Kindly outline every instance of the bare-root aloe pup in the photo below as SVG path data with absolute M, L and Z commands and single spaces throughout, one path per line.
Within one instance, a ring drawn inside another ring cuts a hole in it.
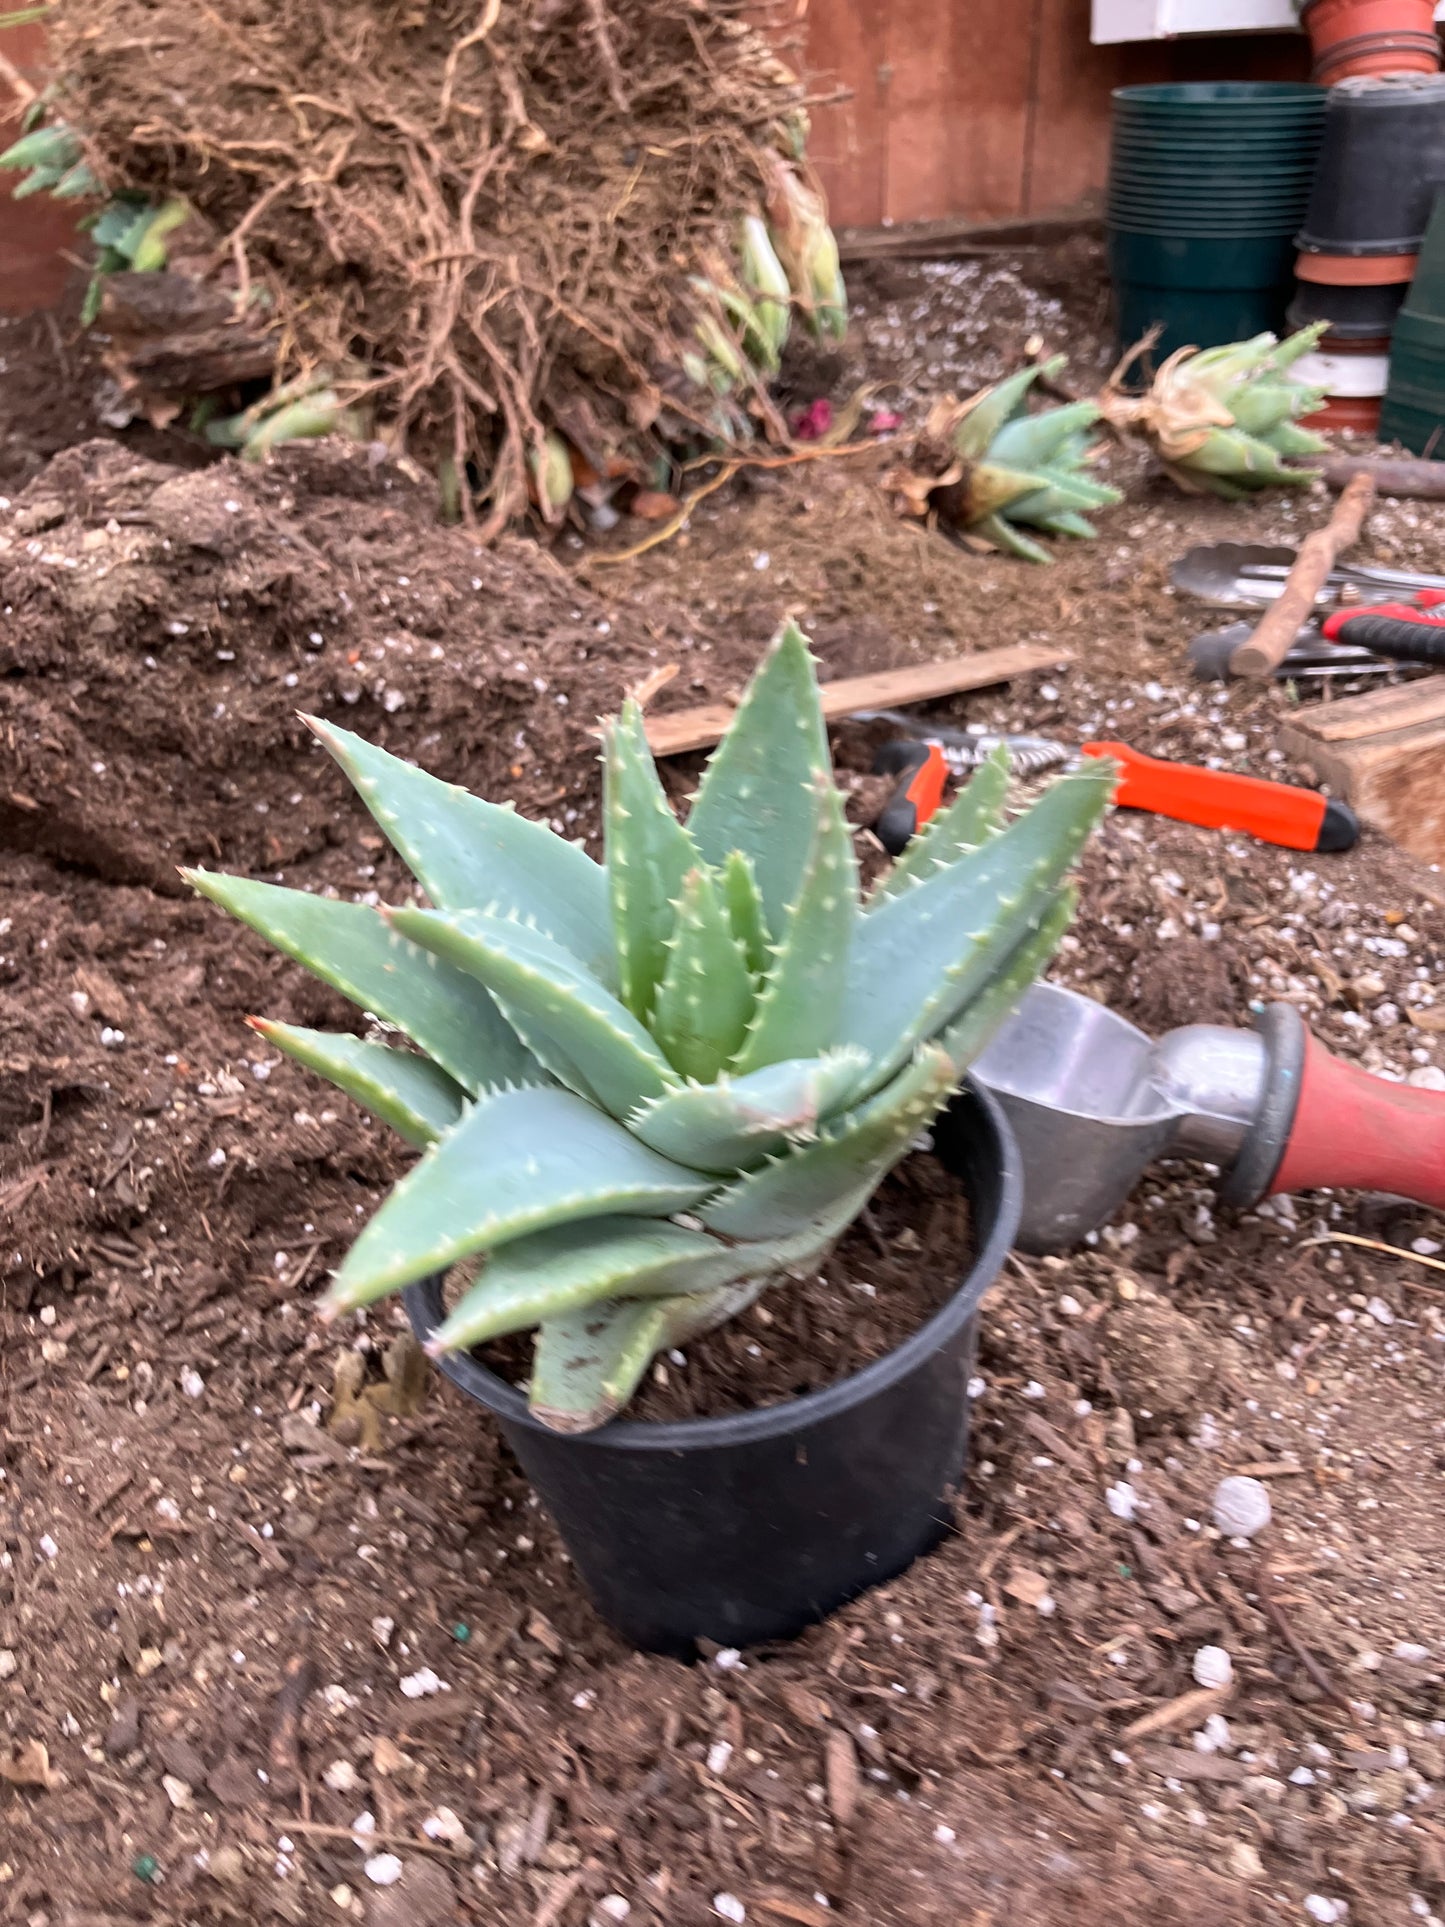
M 536 1327 L 530 1411 L 558 1432 L 598 1428 L 627 1403 L 655 1354 L 718 1326 L 786 1276 L 815 1266 L 954 1091 L 969 1064 L 1053 952 L 1073 910 L 1066 875 L 1110 796 L 1111 766 L 1097 763 L 1065 777 L 1004 828 L 1005 769 L 988 764 L 863 902 L 805 637 L 789 624 L 772 645 L 704 776 L 685 825 L 667 804 L 634 702 L 605 731 L 605 858 L 600 864 L 547 828 L 441 781 L 328 723 L 312 722 L 434 906 L 375 909 L 242 878 L 188 871 L 192 884 L 412 1045 L 254 1022 L 263 1035 L 377 1114 L 425 1152 L 357 1238 L 323 1304 L 332 1314 L 363 1306 L 466 1259 L 484 1258 L 480 1273 L 434 1339 L 441 1351 Z

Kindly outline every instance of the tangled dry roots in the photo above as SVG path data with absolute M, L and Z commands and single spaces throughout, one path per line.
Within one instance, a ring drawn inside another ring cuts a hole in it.
M 761 36 L 723 0 L 434 0 L 58 0 L 50 21 L 64 117 L 80 132 L 107 188 L 185 197 L 206 229 L 206 271 L 246 300 L 265 290 L 280 338 L 280 378 L 324 366 L 359 370 L 345 398 L 372 402 L 390 437 L 433 467 L 447 456 L 481 483 L 492 533 L 526 504 L 529 456 L 555 426 L 600 470 L 661 421 L 717 431 L 709 401 L 676 371 L 691 320 L 687 275 L 713 250 L 733 251 L 738 214 L 761 205 L 767 154 L 785 145 L 801 89 Z

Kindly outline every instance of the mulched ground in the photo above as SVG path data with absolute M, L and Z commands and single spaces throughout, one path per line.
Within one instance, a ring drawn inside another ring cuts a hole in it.
M 594 837 L 599 784 L 588 724 L 643 672 L 680 664 L 659 705 L 726 696 L 785 611 L 809 625 L 828 674 L 1035 637 L 1067 643 L 1072 667 L 950 706 L 947 713 L 1266 770 L 1287 691 L 1201 693 L 1178 666 L 1199 616 L 1166 593 L 1168 560 L 1191 541 L 1240 532 L 1291 540 L 1322 512 L 1309 498 L 1245 512 L 1185 502 L 1122 460 L 1132 498 L 1051 572 L 961 552 L 894 521 L 877 485 L 882 453 L 745 482 L 700 506 L 686 535 L 619 566 L 570 541 L 477 554 L 402 473 L 323 447 L 255 472 L 224 464 L 187 474 L 113 441 L 63 453 L 0 513 L 0 1462 L 0 1813 L 0 1917 L 30 1922 L 432 1921 L 869 1924 L 1343 1921 L 1399 1927 L 1445 1907 L 1441 1465 L 1438 1274 L 1321 1238 L 1343 1229 L 1398 1244 L 1440 1238 L 1439 1223 L 1373 1199 L 1297 1198 L 1239 1219 L 1218 1208 L 1198 1166 L 1156 1170 L 1095 1243 L 1059 1260 L 1012 1260 L 984 1304 L 974 1457 L 956 1535 L 908 1574 L 787 1648 L 683 1666 L 627 1653 L 581 1598 L 556 1537 L 487 1423 L 435 1380 L 417 1404 L 389 1308 L 324 1334 L 305 1307 L 401 1163 L 390 1141 L 244 1030 L 247 1010 L 318 1023 L 342 1014 L 331 996 L 182 892 L 171 866 L 195 860 L 384 899 L 398 872 L 292 711 L 316 708 L 482 791 Z M 1433 1018 L 1445 930 L 1440 879 L 1371 836 L 1349 856 L 1315 859 L 1118 814 L 1085 863 L 1085 911 L 1058 973 L 1149 1026 L 1244 1019 L 1251 1000 L 1288 996 L 1332 1046 L 1398 1075 L 1445 1067 Z M 1276 1523 L 1247 1550 L 1208 1523 L 1220 1474 L 1263 1466 Z M 1442 566 L 1445 514 L 1387 504 L 1372 525 L 1378 555 Z M 915 274 L 930 300 L 975 327 L 976 283 Z M 1198 1698 L 1192 1657 L 1206 1643 L 1231 1653 L 1233 1689 Z M 840 761 L 861 766 L 866 739 L 841 731 Z

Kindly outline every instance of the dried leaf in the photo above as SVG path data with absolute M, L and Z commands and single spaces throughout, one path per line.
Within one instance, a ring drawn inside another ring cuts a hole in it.
M 15 1741 L 0 1753 L 0 1780 L 15 1786 L 49 1790 L 58 1784 L 59 1776 L 51 1771 L 46 1745 L 38 1740 Z
M 1136 1739 L 1184 1725 L 1197 1726 L 1211 1713 L 1220 1710 L 1230 1696 L 1228 1689 L 1197 1688 L 1160 1705 L 1123 1728 L 1122 1738 Z
M 779 1688 L 779 1695 L 787 1709 L 798 1719 L 806 1725 L 817 1728 L 827 1725 L 831 1717 L 831 1709 L 827 1701 L 807 1688 L 795 1682 L 783 1682 Z
M 1003 1592 L 1023 1604 L 1037 1607 L 1041 1600 L 1048 1596 L 1050 1590 L 1049 1583 L 1043 1575 L 1035 1570 L 1016 1566 L 1012 1568 L 1003 1585 Z
M 629 511 L 633 516 L 650 521 L 664 521 L 677 512 L 681 503 L 671 495 L 656 491 L 640 490 L 632 500 Z
M 799 1927 L 836 1927 L 837 1915 L 816 1902 L 787 1894 L 757 1895 L 752 1902 L 759 1912 L 777 1919 L 797 1923 Z
M 861 1784 L 856 1752 L 851 1737 L 841 1729 L 834 1729 L 828 1734 L 825 1746 L 825 1779 L 830 1810 L 837 1825 L 846 1828 L 851 1824 L 856 1814 L 861 1791 Z
M 1445 1032 L 1445 1005 L 1436 1005 L 1422 1008 L 1409 1007 L 1406 1012 L 1410 1023 L 1417 1028 L 1430 1033 L 1438 1033 Z

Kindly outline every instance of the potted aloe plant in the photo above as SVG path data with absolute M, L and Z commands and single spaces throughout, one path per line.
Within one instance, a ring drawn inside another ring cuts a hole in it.
M 252 1019 L 259 1031 L 425 1149 L 351 1247 L 322 1305 L 331 1317 L 404 1290 L 413 1322 L 448 1375 L 496 1414 L 605 1615 L 639 1646 L 683 1652 L 700 1636 L 735 1645 L 790 1633 L 906 1564 L 941 1532 L 964 1456 L 975 1309 L 1011 1241 L 1019 1204 L 1017 1160 L 999 1112 L 976 1087 L 951 1104 L 969 1064 L 1051 955 L 1073 911 L 1066 874 L 1109 798 L 1111 765 L 1086 765 L 1001 829 L 1006 769 L 992 762 L 917 839 L 866 901 L 830 760 L 812 662 L 802 633 L 789 624 L 766 655 L 681 824 L 664 797 L 635 702 L 605 732 L 604 862 L 511 810 L 478 799 L 327 723 L 313 722 L 433 906 L 376 909 L 236 877 L 187 872 L 196 887 L 404 1038 L 392 1045 Z M 818 1262 L 929 1125 L 973 1208 L 974 1265 L 941 1310 L 889 1355 L 825 1389 L 762 1410 L 665 1424 L 616 1420 L 658 1352 L 695 1339 Z M 473 1356 L 481 1342 L 537 1328 L 526 1394 Z M 448 1312 L 442 1290 L 448 1268 L 482 1257 L 481 1273 Z

